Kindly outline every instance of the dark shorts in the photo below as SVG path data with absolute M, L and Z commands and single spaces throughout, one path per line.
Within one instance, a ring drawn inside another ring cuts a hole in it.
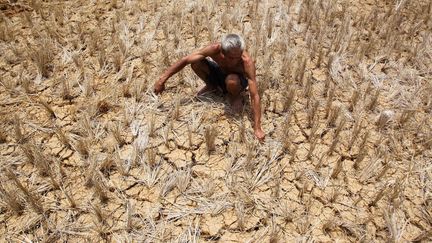
M 228 74 L 223 71 L 218 65 L 217 63 L 212 60 L 205 58 L 204 61 L 208 65 L 210 72 L 208 79 L 209 84 L 214 86 L 219 87 L 222 89 L 223 93 L 227 93 L 226 84 L 225 85 L 225 80 L 228 75 Z M 246 77 L 242 74 L 236 73 L 239 77 L 240 81 L 241 88 L 242 86 L 242 91 L 244 91 L 248 85 L 248 81 Z

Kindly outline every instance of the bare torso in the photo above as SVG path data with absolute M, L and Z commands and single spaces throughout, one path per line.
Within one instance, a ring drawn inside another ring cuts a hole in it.
M 221 51 L 220 44 L 218 47 L 219 51 L 218 52 L 214 54 L 209 56 L 212 60 L 216 62 L 223 71 L 228 74 L 233 73 L 245 74 L 244 73 L 244 65 L 243 60 L 245 56 L 244 52 L 239 62 L 234 65 L 231 65 L 226 62 Z

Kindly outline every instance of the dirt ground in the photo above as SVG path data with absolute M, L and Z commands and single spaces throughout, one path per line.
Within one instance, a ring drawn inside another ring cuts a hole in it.
M 253 1 L 114 1 L 95 0 L 89 1 L 4 1 L 0 2 L 0 181 L 0 242 L 328 242 L 427 242 L 432 240 L 432 47 L 432 3 L 428 1 L 317 0 Z M 247 50 L 255 60 L 262 112 L 262 127 L 267 136 L 262 144 L 253 137 L 253 121 L 248 92 L 243 92 L 244 108 L 240 114 L 234 114 L 226 98 L 219 92 L 195 96 L 204 83 L 187 67 L 168 81 L 166 90 L 160 95 L 153 94 L 153 84 L 167 67 L 183 56 L 220 38 L 227 33 L 239 33 L 245 38 Z

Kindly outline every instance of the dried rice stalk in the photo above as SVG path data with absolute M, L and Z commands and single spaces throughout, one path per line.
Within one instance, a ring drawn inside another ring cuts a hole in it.
M 62 186 L 60 187 L 61 191 L 65 194 L 65 196 L 69 203 L 71 208 L 76 208 L 77 206 L 77 204 L 75 200 L 72 196 L 70 192 L 66 191 L 66 189 Z
M 24 89 L 24 90 L 27 94 L 31 94 L 33 91 L 31 87 L 32 82 L 31 84 L 30 79 L 30 78 L 26 76 L 27 77 L 23 77 L 21 74 L 20 76 L 20 81 L 18 81 L 22 84 L 21 85 Z
M 44 210 L 40 201 L 39 198 L 32 193 L 30 193 L 28 189 L 22 185 L 15 174 L 8 168 L 7 167 L 6 172 L 7 176 L 14 181 L 17 187 L 23 192 L 26 197 L 27 201 L 31 204 L 32 208 L 34 209 L 36 213 L 43 214 L 44 212 Z
M 331 100 L 333 98 L 334 90 L 332 82 L 331 82 L 332 80 L 330 75 L 329 74 L 326 78 L 324 85 L 324 88 L 322 93 L 324 97 L 326 97 L 331 96 Z M 330 90 L 330 94 L 329 92 Z
M 39 46 L 31 48 L 28 51 L 30 59 L 34 62 L 37 68 L 39 73 L 42 77 L 47 78 L 49 75 L 54 58 L 53 46 L 51 41 L 47 39 L 43 39 Z
M 3 127 L 0 127 L 0 144 L 3 143 L 7 142 L 7 134 Z
M 318 140 L 319 139 L 315 138 L 310 142 L 310 145 L 309 150 L 307 155 L 307 159 L 311 159 L 312 155 L 313 155 L 313 151 L 314 151 L 317 144 Z
M 172 119 L 177 120 L 180 118 L 180 99 L 178 96 L 175 101 L 174 107 L 171 114 Z
M 334 138 L 338 138 L 340 134 L 340 133 L 344 127 L 346 122 L 346 118 L 344 117 L 342 117 L 335 131 Z
M 31 146 L 32 153 L 34 157 L 33 164 L 38 170 L 39 174 L 42 176 L 47 176 L 49 175 L 48 172 L 50 168 L 50 162 L 47 157 L 43 154 L 40 148 L 36 148 L 35 146 Z
M 392 242 L 400 242 L 406 225 L 408 221 L 406 220 L 405 222 L 401 222 L 398 224 L 396 216 L 393 208 L 388 209 L 390 210 L 384 210 L 384 218 L 386 222 L 389 234 L 389 241 Z
M 354 143 L 358 137 L 362 129 L 362 122 L 361 118 L 357 118 L 356 122 L 353 129 L 352 134 L 350 141 L 348 145 L 348 150 L 352 150 L 351 149 Z
M 14 118 L 14 133 L 15 139 L 18 144 L 21 144 L 25 142 L 25 139 L 22 130 L 21 121 L 19 117 L 15 113 Z
M 81 138 L 75 143 L 73 147 L 84 159 L 88 158 L 90 151 L 89 143 L 87 139 L 83 138 Z
M 360 95 L 360 94 L 359 90 L 355 89 L 357 90 L 354 90 L 350 100 L 349 111 L 353 112 L 354 109 L 359 99 Z
M 174 172 L 167 176 L 167 177 L 160 191 L 160 197 L 166 197 L 170 191 L 171 192 L 176 186 L 177 182 L 177 174 L 178 173 Z
M 134 208 L 130 200 L 127 200 L 126 205 L 126 213 L 127 217 L 126 222 L 126 229 L 127 231 L 131 231 L 134 227 L 133 218 L 132 219 L 134 212 Z
M 242 202 L 239 202 L 235 203 L 235 212 L 237 219 L 237 227 L 240 229 L 238 230 L 244 231 L 245 229 L 245 210 L 244 203 Z
M 298 150 L 298 146 L 299 145 L 295 144 L 293 150 L 292 148 L 291 157 L 289 161 L 289 164 L 293 164 L 294 160 L 296 159 L 296 155 Z
M 93 176 L 93 187 L 95 195 L 99 198 L 102 203 L 106 203 L 109 199 L 108 195 L 107 194 L 107 190 L 105 187 L 105 186 L 102 181 L 101 177 L 102 176 L 97 173 L 96 172 Z
M 369 103 L 366 107 L 368 110 L 372 110 L 376 107 L 378 102 L 378 98 L 380 94 L 380 90 L 376 90 L 374 96 L 372 97 L 370 102 Z
M 415 111 L 416 110 L 404 110 L 400 116 L 397 122 L 399 127 L 403 127 L 408 121 L 410 118 L 414 117 Z
M 328 118 L 329 115 L 332 107 L 332 105 L 334 94 L 335 89 L 332 87 L 329 91 L 328 93 L 326 105 L 325 110 L 325 118 Z
M 53 189 L 58 190 L 60 188 L 60 184 L 57 181 L 55 174 L 53 170 L 53 168 L 49 168 L 48 171 L 48 175 L 50 179 L 51 183 L 53 187 Z
M 70 138 L 62 131 L 61 127 L 58 127 L 55 132 L 58 138 L 63 145 L 68 148 L 71 148 Z
M 24 205 L 19 199 L 15 193 L 8 192 L 1 184 L 0 186 L 0 197 L 6 204 L 11 211 L 18 215 L 21 215 L 25 207 Z
M 124 160 L 120 158 L 120 152 L 118 147 L 117 147 L 114 152 L 113 158 L 112 158 L 118 172 L 123 176 L 127 176 L 129 175 L 129 171 L 131 166 L 131 164 L 128 164 L 126 169 L 124 165 Z M 130 159 L 125 162 L 131 163 L 131 159 Z
M 380 130 L 385 128 L 388 124 L 388 123 L 392 121 L 395 113 L 391 110 L 385 110 L 383 111 L 382 111 L 376 123 L 377 126 Z
M 93 213 L 94 213 L 99 223 L 104 223 L 105 221 L 105 216 L 102 212 L 101 208 L 97 205 L 92 203 L 90 203 L 91 208 L 93 209 Z
M 107 63 L 107 59 L 105 49 L 104 47 L 100 47 L 98 51 L 98 55 L 97 58 L 99 66 L 99 70 L 102 71 L 105 67 Z
M 70 101 L 74 98 L 71 93 L 71 88 L 70 83 L 68 78 L 61 78 L 62 88 L 62 90 L 61 95 L 64 100 L 68 100 Z
M 340 186 L 335 186 L 334 188 L 333 186 L 329 199 L 327 200 L 331 203 L 335 203 L 337 199 L 341 193 Z
M 51 118 L 57 118 L 57 117 L 54 111 L 50 105 L 45 101 L 43 99 L 39 98 L 38 101 L 45 109 L 47 111 Z
M 357 155 L 355 160 L 354 163 L 353 167 L 357 170 L 359 168 L 359 164 L 363 161 L 367 154 L 367 149 L 363 149 L 365 150 L 360 150 L 359 154 Z
M 119 72 L 121 69 L 124 63 L 126 58 L 121 51 L 118 51 L 113 54 L 113 61 L 114 67 L 116 72 Z
M 306 83 L 305 86 L 303 95 L 307 98 L 308 98 L 308 105 L 309 103 L 309 99 L 310 99 L 313 92 L 312 82 L 312 78 L 311 77 L 307 77 Z
M 149 137 L 153 137 L 155 133 L 156 117 L 153 113 L 150 117 L 149 126 L 148 135 Z
M 426 230 L 417 235 L 413 240 L 412 238 L 412 242 L 423 242 L 429 239 L 432 235 L 432 229 L 427 229 L 429 230 Z
M 292 106 L 295 99 L 295 91 L 294 87 L 290 86 L 289 87 L 286 92 L 284 96 L 283 109 L 284 112 L 286 112 L 290 110 Z
M 172 130 L 173 125 L 173 121 L 171 120 L 166 122 L 168 122 L 168 123 L 163 133 L 163 137 L 165 146 L 168 148 L 169 146 L 169 135 Z
M 340 106 L 334 106 L 331 110 L 327 120 L 327 126 L 332 127 L 334 127 L 337 119 L 338 118 L 340 114 L 341 108 Z
M 296 73 L 296 78 L 295 78 L 298 83 L 302 84 L 305 72 L 306 65 L 307 59 L 305 58 L 303 58 L 299 60 L 299 64 Z
M 314 122 L 316 119 L 316 113 L 318 109 L 319 103 L 319 101 L 315 100 L 313 103 L 312 107 L 309 109 L 308 110 L 307 118 L 308 120 L 308 128 L 310 128 L 314 126 Z
M 340 172 L 342 171 L 343 167 L 343 158 L 341 155 L 340 157 L 336 163 L 336 165 L 330 177 L 333 179 L 336 179 Z
M 126 142 L 121 133 L 121 129 L 122 130 L 120 126 L 121 126 L 120 123 L 117 123 L 112 125 L 110 130 L 112 135 L 117 142 L 120 147 L 127 143 Z
M 370 207 L 375 206 L 378 201 L 384 196 L 386 191 L 387 191 L 387 186 L 383 186 L 376 194 L 374 197 L 374 199 L 367 205 Z
M 360 151 L 365 151 L 366 149 L 366 144 L 367 144 L 370 133 L 369 129 L 364 135 L 362 140 L 359 146 L 359 151 L 362 152 Z
M 391 167 L 391 165 L 388 161 L 387 155 L 386 158 L 384 162 L 382 163 L 384 164 L 382 169 L 380 173 L 376 176 L 376 180 L 379 181 L 386 173 Z
M 147 164 L 148 164 L 150 168 L 154 168 L 156 164 L 156 149 L 152 148 L 148 148 L 146 153 L 147 157 Z
M 177 180 L 176 182 L 176 186 L 181 193 L 184 193 L 187 189 L 190 183 L 191 179 L 191 171 L 189 170 L 185 171 L 178 171 L 176 176 Z
M 204 134 L 206 146 L 207 152 L 209 154 L 213 151 L 215 150 L 215 140 L 217 135 L 217 131 L 216 130 L 213 126 L 210 126 L 205 129 L 205 136 Z

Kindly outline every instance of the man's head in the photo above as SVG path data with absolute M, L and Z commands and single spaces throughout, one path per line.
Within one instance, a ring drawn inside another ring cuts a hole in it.
M 242 37 L 236 34 L 228 34 L 222 38 L 221 45 L 222 53 L 227 60 L 234 63 L 239 61 L 241 58 L 243 51 L 245 47 L 245 43 Z

